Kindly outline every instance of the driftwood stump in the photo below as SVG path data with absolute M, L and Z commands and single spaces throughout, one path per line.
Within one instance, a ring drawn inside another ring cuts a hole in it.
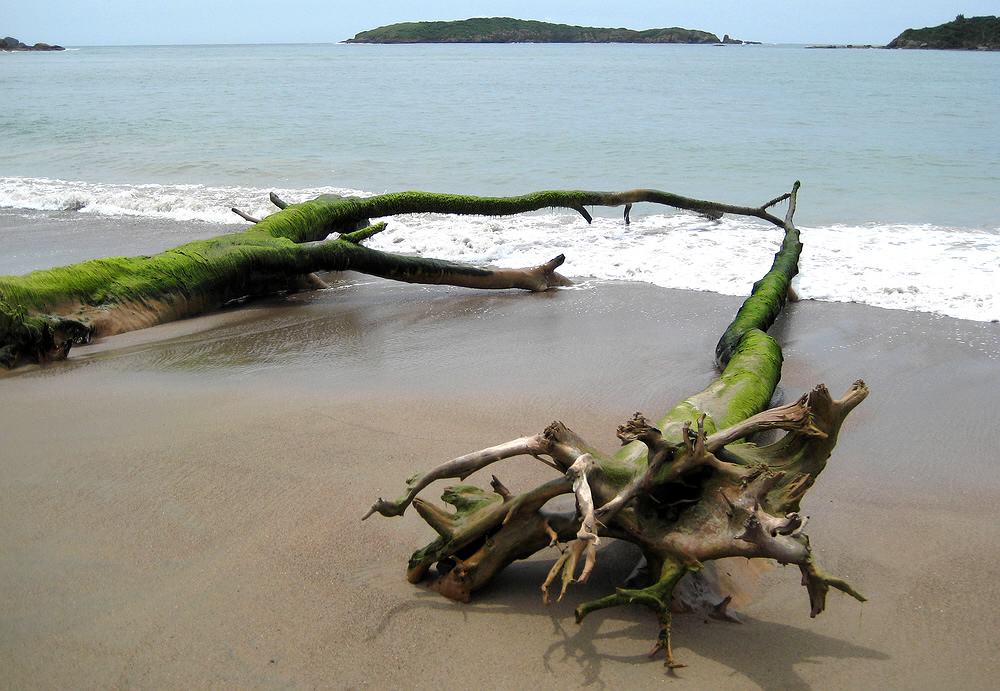
M 411 556 L 406 576 L 416 584 L 434 570 L 431 587 L 446 597 L 466 602 L 508 565 L 553 545 L 561 552 L 541 587 L 546 604 L 555 585 L 560 599 L 572 582 L 585 582 L 596 565 L 598 544 L 606 537 L 632 542 L 642 551 L 648 583 L 638 588 L 620 588 L 606 597 L 577 607 L 577 622 L 596 610 L 635 603 L 653 612 L 660 627 L 651 655 L 665 650 L 667 667 L 679 667 L 671 648 L 670 622 L 679 584 L 715 560 L 736 556 L 798 565 L 809 596 L 811 617 L 823 611 L 830 587 L 864 600 L 847 582 L 823 572 L 815 562 L 799 504 L 829 459 L 845 417 L 868 395 L 865 383 L 858 381 L 837 401 L 822 384 L 789 405 L 768 409 L 781 373 L 781 347 L 766 332 L 782 309 L 802 248 L 793 221 L 797 183 L 789 198 L 787 217 L 776 222 L 786 233 L 770 271 L 758 282 L 715 348 L 721 374 L 710 386 L 675 406 L 654 425 L 639 413 L 617 429 L 624 448 L 612 457 L 599 452 L 558 421 L 542 432 L 456 458 L 408 480 L 406 493 L 396 501 L 377 500 L 366 515 L 401 516 L 410 503 L 440 537 Z M 417 496 L 435 480 L 466 477 L 500 460 L 517 456 L 535 458 L 553 469 L 553 477 L 530 491 L 514 497 L 494 475 L 489 491 L 464 484 L 445 489 L 442 499 L 454 509 L 448 511 Z M 547 510 L 546 504 L 557 495 L 575 494 L 575 512 L 560 513 Z M 749 439 L 770 429 L 785 433 L 776 442 L 759 447 Z M 729 600 L 721 594 L 713 607 L 724 617 Z

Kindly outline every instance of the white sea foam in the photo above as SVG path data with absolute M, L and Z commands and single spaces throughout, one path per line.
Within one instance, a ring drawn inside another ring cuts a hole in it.
M 805 244 L 797 283 L 801 296 L 821 300 L 858 302 L 886 308 L 929 312 L 978 321 L 1000 320 L 1000 231 L 973 230 L 922 225 L 881 225 L 837 226 L 802 229 Z
M 107 216 L 134 216 L 186 222 L 193 221 L 221 224 L 245 224 L 244 220 L 230 210 L 235 207 L 257 218 L 274 213 L 275 207 L 269 202 L 269 193 L 274 191 L 280 198 L 297 201 L 313 198 L 321 194 L 360 195 L 360 191 L 334 187 L 320 187 L 302 190 L 192 184 L 105 184 L 42 178 L 0 177 L 0 208 L 46 211 L 68 211 Z
M 779 229 L 728 216 L 717 223 L 691 214 L 657 214 L 635 219 L 629 227 L 617 218 L 596 218 L 590 225 L 574 214 L 561 212 L 501 219 L 415 216 L 392 220 L 389 229 L 371 243 L 380 249 L 475 263 L 514 266 L 538 264 L 562 252 L 568 256 L 562 272 L 572 276 L 647 282 L 665 287 L 708 291 L 734 295 L 748 294 L 754 281 L 767 271 L 782 239 Z M 910 225 L 802 227 L 804 249 L 795 286 L 800 298 L 861 303 L 886 308 L 928 312 L 984 322 L 1000 319 L 1000 232 Z
M 374 248 L 482 265 L 523 266 L 539 264 L 563 252 L 568 257 L 562 273 L 574 277 L 647 282 L 665 287 L 744 295 L 767 270 L 781 241 L 780 230 L 758 222 L 729 216 L 716 222 L 690 213 L 648 213 L 637 207 L 630 226 L 623 224 L 619 210 L 597 209 L 591 225 L 574 212 L 563 210 L 499 218 L 419 214 L 392 218 L 388 229 L 368 242 Z M 800 228 L 805 246 L 795 287 L 801 298 L 862 303 L 885 308 L 929 312 L 970 320 L 1000 320 L 1000 229 L 971 229 L 924 225 L 868 224 Z M 48 179 L 0 177 L 0 207 L 112 216 L 134 216 L 174 221 L 245 225 L 229 208 L 234 206 L 258 218 L 274 212 L 266 189 L 240 186 L 96 184 Z M 276 189 L 277 195 L 290 202 L 303 201 L 324 193 L 365 196 L 366 192 L 333 187 L 306 189 Z

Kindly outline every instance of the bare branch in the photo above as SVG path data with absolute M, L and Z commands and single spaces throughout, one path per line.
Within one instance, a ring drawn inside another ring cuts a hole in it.
M 253 217 L 237 208 L 233 207 L 231 211 L 249 222 L 255 224 L 260 223 L 260 219 Z
M 826 433 L 815 426 L 811 417 L 808 403 L 809 395 L 805 394 L 794 403 L 768 410 L 715 433 L 708 438 L 705 445 L 709 452 L 714 452 L 735 441 L 766 430 L 777 429 L 796 431 L 807 436 L 826 437 Z
M 788 194 L 789 203 L 784 222 L 784 226 L 787 228 L 793 226 L 793 218 L 796 208 L 797 192 L 800 186 L 800 181 L 795 181 L 792 191 Z
M 761 209 L 768 209 L 783 201 L 787 199 L 791 196 L 791 193 L 785 193 L 781 195 L 762 205 Z
M 590 213 L 581 205 L 571 207 L 576 211 L 583 217 L 589 225 L 592 221 L 592 217 Z
M 406 508 L 423 489 L 436 480 L 449 478 L 464 479 L 473 473 L 497 461 L 520 455 L 529 455 L 539 460 L 540 455 L 547 454 L 550 445 L 544 435 L 535 435 L 530 437 L 525 437 L 461 456 L 441 464 L 430 471 L 411 478 L 408 491 L 404 497 L 392 502 L 379 498 L 361 520 L 365 520 L 375 513 L 388 517 L 402 515 Z
M 349 233 L 342 233 L 339 237 L 343 240 L 356 244 L 359 244 L 365 240 L 385 230 L 388 224 L 385 222 L 380 222 Z

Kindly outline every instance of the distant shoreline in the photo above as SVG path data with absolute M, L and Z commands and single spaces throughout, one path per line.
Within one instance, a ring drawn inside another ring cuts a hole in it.
M 391 44 L 428 43 L 667 43 L 690 44 L 734 44 L 755 43 L 730 38 L 728 34 L 721 39 L 714 33 L 677 27 L 640 30 L 613 28 L 586 27 L 504 17 L 462 19 L 460 20 L 398 23 L 361 32 L 344 43 Z
M 343 43 L 382 44 L 498 43 L 660 43 L 728 45 L 757 44 L 761 42 L 733 39 L 727 34 L 721 39 L 716 35 L 705 31 L 676 27 L 642 30 L 588 27 L 502 17 L 482 17 L 451 21 L 432 21 L 397 23 L 361 32 Z M 959 14 L 955 20 L 938 26 L 906 30 L 886 45 L 826 44 L 805 46 L 811 49 L 920 49 L 1000 51 L 1000 17 L 990 16 L 967 18 Z

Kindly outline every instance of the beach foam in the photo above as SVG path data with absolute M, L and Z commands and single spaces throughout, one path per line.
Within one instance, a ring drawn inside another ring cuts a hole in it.
M 558 212 L 513 218 L 477 219 L 425 215 L 393 219 L 388 230 L 370 243 L 380 249 L 474 263 L 514 266 L 538 264 L 562 252 L 568 256 L 563 272 L 570 276 L 646 282 L 663 287 L 709 291 L 732 295 L 748 295 L 754 281 L 766 272 L 781 241 L 781 232 L 770 225 L 728 216 L 717 222 L 687 213 L 656 214 L 635 218 L 629 227 L 618 218 L 596 218 L 590 226 L 573 213 Z M 1000 233 L 920 225 L 869 225 L 857 226 L 801 227 L 804 249 L 795 286 L 800 298 L 859 303 L 885 308 L 927 312 L 980 321 L 1000 319 L 1000 286 L 995 275 L 1000 263 Z
M 358 195 L 358 191 L 335 187 L 320 187 L 304 190 L 272 188 L 265 189 L 239 186 L 215 186 L 199 184 L 109 184 L 41 178 L 0 177 L 0 208 L 46 211 L 71 211 L 108 217 L 131 216 L 184 222 L 193 221 L 232 225 L 245 225 L 245 221 L 230 211 L 234 206 L 255 217 L 267 216 L 277 210 L 267 199 L 272 190 L 280 197 L 297 201 L 313 198 L 321 194 Z

